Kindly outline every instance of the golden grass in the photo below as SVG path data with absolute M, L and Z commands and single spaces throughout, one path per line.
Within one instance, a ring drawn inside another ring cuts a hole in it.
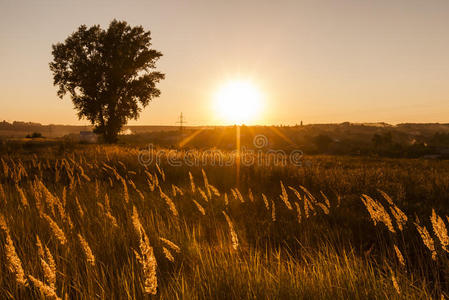
M 227 214 L 223 211 L 223 215 L 224 215 L 229 227 L 230 235 L 231 236 L 232 248 L 235 250 L 237 250 L 239 246 L 239 243 L 237 235 L 235 231 L 233 222 L 231 220 Z
M 92 251 L 87 242 L 80 233 L 79 235 L 78 233 L 78 237 L 83 250 L 86 257 L 86 260 L 92 267 L 95 266 L 95 257 L 92 252 Z
M 348 159 L 344 171 L 337 163 L 328 169 L 321 167 L 299 169 L 290 167 L 241 169 L 242 183 L 235 187 L 234 168 L 206 166 L 180 167 L 158 164 L 145 167 L 138 165 L 136 149 L 111 146 L 90 146 L 83 149 L 65 153 L 63 157 L 51 152 L 40 155 L 17 154 L 1 158 L 0 179 L 0 262 L 3 272 L 0 276 L 0 298 L 47 298 L 60 299 L 85 298 L 120 299 L 127 298 L 140 299 L 150 295 L 163 299 L 326 299 L 439 298 L 448 296 L 449 286 L 442 274 L 449 273 L 447 252 L 449 248 L 447 208 L 435 201 L 435 210 L 428 206 L 413 210 L 420 202 L 407 205 L 407 197 L 424 197 L 414 188 L 417 184 L 430 197 L 443 197 L 449 190 L 447 182 L 434 177 L 422 164 L 420 177 L 405 168 L 418 168 L 415 161 L 399 162 L 382 176 L 395 176 L 379 183 L 379 166 L 372 170 Z M 427 222 L 415 221 L 411 227 L 407 219 L 416 212 Z M 403 189 L 411 179 L 415 184 Z
M 8 227 L 2 214 L 0 217 L 0 226 L 4 231 L 6 235 L 5 252 L 6 259 L 8 268 L 11 273 L 14 274 L 16 282 L 20 285 L 24 286 L 28 285 L 25 275 L 21 260 L 17 254 L 16 249 L 10 235 L 10 232 Z

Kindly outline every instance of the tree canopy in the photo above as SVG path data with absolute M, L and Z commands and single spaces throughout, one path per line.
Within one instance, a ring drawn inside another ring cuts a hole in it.
M 152 99 L 160 95 L 160 90 L 156 88 L 156 84 L 166 76 L 160 72 L 155 71 L 157 60 L 163 55 L 159 51 L 152 49 L 150 31 L 145 31 L 142 26 L 132 27 L 123 21 L 112 20 L 107 30 L 102 29 L 98 24 L 89 28 L 85 25 L 81 26 L 62 43 L 58 43 L 52 46 L 53 61 L 49 64 L 54 78 L 54 85 L 58 87 L 57 95 L 61 98 L 69 92 L 79 118 L 87 118 L 95 127 L 95 132 L 103 135 L 106 142 L 115 142 L 120 131 L 129 119 L 137 119 L 143 108 L 147 106 Z

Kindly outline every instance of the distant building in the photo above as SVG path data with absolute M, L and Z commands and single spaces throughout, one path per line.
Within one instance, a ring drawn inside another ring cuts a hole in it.
M 80 135 L 79 136 L 80 142 L 85 143 L 97 143 L 98 139 L 98 136 L 94 133 L 90 131 L 80 131 Z

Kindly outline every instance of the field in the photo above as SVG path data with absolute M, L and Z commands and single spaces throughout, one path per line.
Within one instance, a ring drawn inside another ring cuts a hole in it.
M 174 299 L 417 299 L 444 299 L 449 296 L 449 239 L 447 230 L 449 209 L 449 160 L 389 159 L 330 156 L 305 156 L 303 166 L 284 165 L 240 166 L 240 180 L 237 184 L 235 166 L 215 166 L 209 163 L 174 166 L 164 160 L 144 166 L 139 161 L 139 149 L 121 146 L 79 145 L 69 150 L 54 146 L 32 152 L 24 150 L 1 154 L 0 178 L 0 299 L 54 298 L 71 299 L 134 299 L 151 298 Z

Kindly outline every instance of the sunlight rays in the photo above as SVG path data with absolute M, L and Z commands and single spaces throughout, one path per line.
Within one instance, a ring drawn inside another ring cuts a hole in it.
M 224 122 L 240 125 L 246 122 L 250 122 L 254 120 L 262 110 L 262 104 L 263 96 L 259 89 L 251 82 L 247 80 L 232 80 L 234 81 L 229 81 L 220 88 L 215 95 L 214 99 L 215 103 L 215 109 L 217 114 L 222 120 Z

